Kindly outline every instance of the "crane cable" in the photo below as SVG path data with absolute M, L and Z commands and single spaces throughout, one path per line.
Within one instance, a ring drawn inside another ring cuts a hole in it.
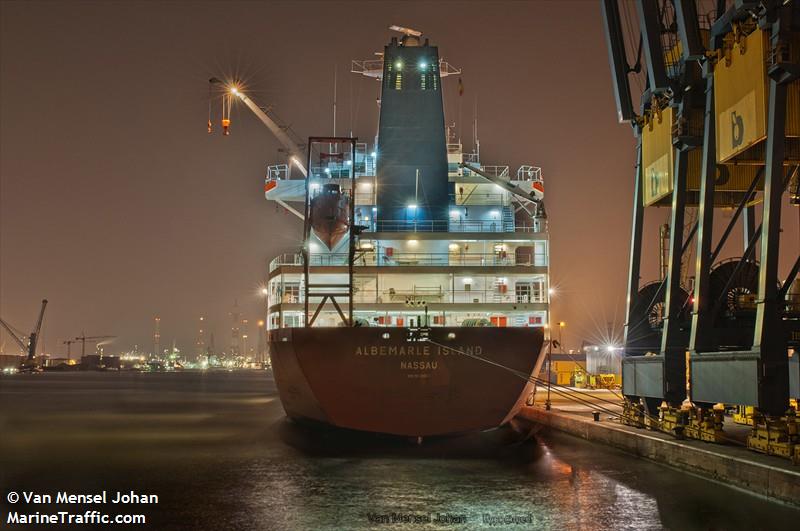
M 213 131 L 212 124 L 212 85 L 213 84 L 209 83 L 208 92 L 209 90 L 208 97 L 208 112 L 207 133 L 211 135 Z

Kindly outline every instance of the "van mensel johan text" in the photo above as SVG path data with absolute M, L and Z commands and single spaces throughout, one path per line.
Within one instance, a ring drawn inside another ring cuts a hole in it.
M 50 494 L 25 491 L 21 492 L 20 501 L 29 504 L 105 504 L 109 503 L 114 504 L 157 504 L 159 501 L 157 495 L 153 494 L 137 493 L 133 491 L 125 492 L 114 491 L 110 492 L 104 490 L 98 493 L 84 493 L 78 494 L 60 491 L 54 495 Z

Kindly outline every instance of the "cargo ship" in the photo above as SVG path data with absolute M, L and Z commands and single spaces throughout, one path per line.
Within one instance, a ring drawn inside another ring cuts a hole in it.
M 348 137 L 309 137 L 301 161 L 293 154 L 290 163 L 270 166 L 265 185 L 266 197 L 290 209 L 304 219 L 303 243 L 296 253 L 279 256 L 269 263 L 266 312 L 271 365 L 283 407 L 289 418 L 354 430 L 416 438 L 453 435 L 493 429 L 508 423 L 531 395 L 543 360 L 542 351 L 549 318 L 549 244 L 540 168 L 527 164 L 512 172 L 507 165 L 483 165 L 477 134 L 469 153 L 445 125 L 442 79 L 462 72 L 439 57 L 437 48 L 417 30 L 391 27 L 399 32 L 375 59 L 352 62 L 352 72 L 380 82 L 378 135 L 373 145 Z

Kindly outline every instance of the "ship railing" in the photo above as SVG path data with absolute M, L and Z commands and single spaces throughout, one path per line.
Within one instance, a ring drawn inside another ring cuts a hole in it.
M 368 231 L 387 232 L 515 232 L 515 223 L 501 220 L 467 220 L 460 218 L 446 221 L 423 220 L 419 221 L 397 220 L 378 220 Z M 529 233 L 529 230 L 522 230 Z
M 395 252 L 393 248 L 379 247 L 377 252 L 366 252 L 356 257 L 354 266 L 371 267 L 459 266 L 481 266 L 485 267 L 500 266 L 545 266 L 547 262 L 547 252 L 528 253 L 517 255 L 513 252 L 485 253 L 417 253 Z M 310 266 L 346 266 L 348 262 L 348 253 L 313 253 L 310 257 Z M 303 266 L 302 254 L 282 254 L 270 262 L 270 272 L 282 266 Z
M 269 265 L 269 271 L 271 272 L 281 266 L 302 266 L 303 262 L 302 255 L 298 253 L 293 254 L 283 254 L 278 256 L 271 261 Z
M 356 60 L 351 60 L 351 72 L 378 79 L 382 79 L 383 75 L 383 58 L 378 59 Z M 442 78 L 452 75 L 457 75 L 462 73 L 461 69 L 457 68 L 440 58 L 439 61 L 439 73 Z
M 462 159 L 463 158 L 463 163 L 476 164 L 480 165 L 479 154 L 477 153 L 463 153 Z
M 349 160 L 342 163 L 331 163 L 322 165 L 312 166 L 309 172 L 309 177 L 321 179 L 333 178 L 344 179 L 350 179 L 352 164 Z
M 542 171 L 540 167 L 533 166 L 527 165 L 523 165 L 518 168 L 516 176 L 516 181 L 524 181 L 543 182 Z
M 504 179 L 509 180 L 509 166 L 494 166 L 481 166 L 482 171 L 487 174 L 495 177 Z
M 520 294 L 509 291 L 501 293 L 496 290 L 451 290 L 441 285 L 428 288 L 421 288 L 417 287 L 405 290 L 401 289 L 371 290 L 356 288 L 354 292 L 354 303 L 380 304 L 401 303 L 415 302 L 462 304 L 483 303 L 516 304 L 537 303 L 542 304 L 547 302 L 546 297 L 542 295 Z
M 496 178 L 508 180 L 510 179 L 509 170 L 509 166 L 487 166 L 479 165 L 480 169 L 485 173 Z M 468 169 L 470 168 L 462 167 L 462 174 L 466 176 L 478 175 L 473 172 Z M 476 165 L 478 163 L 467 160 L 468 156 L 464 154 L 464 162 Z
M 267 181 L 282 180 L 287 180 L 289 177 L 289 168 L 288 164 L 279 164 L 275 165 L 270 165 L 267 167 L 266 178 Z
M 484 205 L 507 206 L 510 202 L 509 194 L 503 193 L 479 193 L 474 191 L 465 194 L 461 193 L 455 194 L 450 194 L 451 204 L 458 206 Z

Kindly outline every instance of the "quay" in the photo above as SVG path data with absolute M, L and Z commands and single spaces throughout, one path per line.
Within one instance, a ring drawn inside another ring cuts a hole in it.
M 667 433 L 623 425 L 619 422 L 619 418 L 605 412 L 601 413 L 598 420 L 594 421 L 594 409 L 588 404 L 577 404 L 560 397 L 551 397 L 551 410 L 545 408 L 546 389 L 539 389 L 534 405 L 524 407 L 518 416 L 553 430 L 564 432 L 591 442 L 607 445 L 637 456 L 692 474 L 791 505 L 800 507 L 800 467 L 783 458 L 756 453 L 747 449 L 744 440 L 751 427 L 735 425 L 730 418 L 726 418 L 725 429 L 728 442 L 721 444 L 710 443 L 692 439 L 678 439 Z M 608 410 L 623 412 L 621 407 L 608 405 L 600 400 L 612 400 L 617 398 L 612 391 L 571 389 L 570 393 L 580 393 L 586 402 L 593 402 Z

